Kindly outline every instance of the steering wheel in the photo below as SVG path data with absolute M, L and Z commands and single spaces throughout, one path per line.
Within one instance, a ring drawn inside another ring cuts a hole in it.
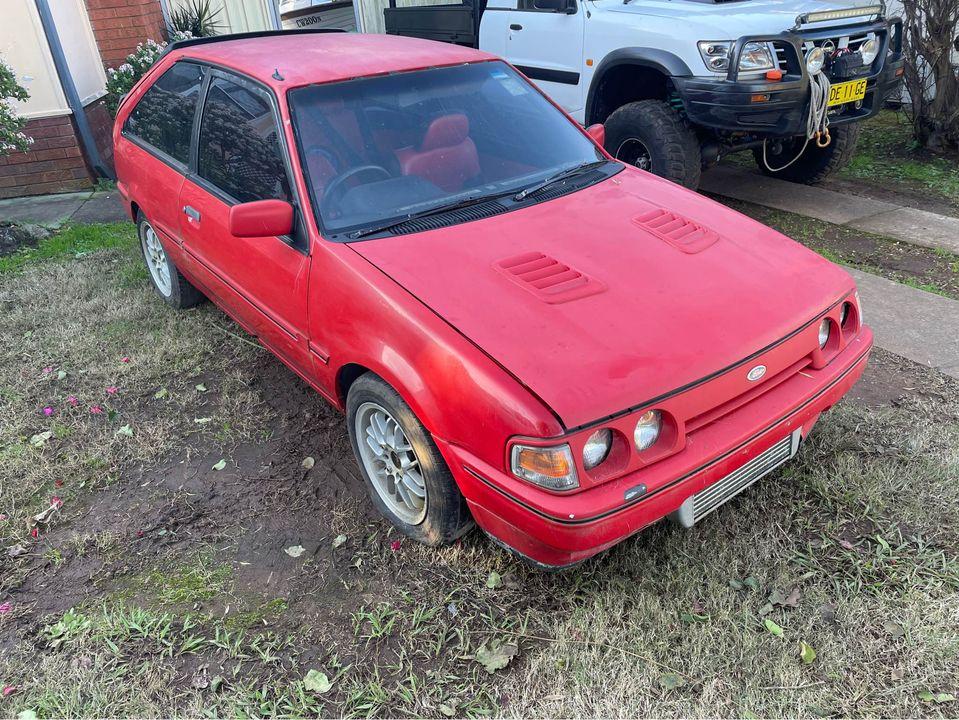
M 364 175 L 369 175 L 373 174 L 380 175 L 387 179 L 393 177 L 388 170 L 382 166 L 369 164 L 358 166 L 345 171 L 337 176 L 329 182 L 325 190 L 322 202 L 323 210 L 331 210 L 333 204 L 339 202 L 346 188 L 345 183 L 350 179 Z

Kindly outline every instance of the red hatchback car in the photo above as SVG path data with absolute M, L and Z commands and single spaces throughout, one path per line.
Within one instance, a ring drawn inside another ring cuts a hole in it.
M 185 308 L 209 297 L 346 415 L 355 455 L 376 506 L 404 534 L 432 545 L 451 541 L 476 523 L 493 538 L 540 566 L 566 566 L 594 555 L 667 515 L 688 527 L 793 455 L 822 412 L 838 401 L 862 373 L 872 341 L 848 273 L 767 227 L 683 188 L 613 160 L 602 150 L 600 125 L 584 131 L 505 61 L 471 49 L 395 36 L 284 32 L 177 42 L 124 100 L 114 130 L 118 187 L 137 223 L 145 259 L 157 291 L 172 307 Z

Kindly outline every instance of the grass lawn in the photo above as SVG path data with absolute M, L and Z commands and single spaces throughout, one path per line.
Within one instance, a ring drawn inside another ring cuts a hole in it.
M 0 716 L 144 716 L 627 716 L 696 717 L 957 716 L 959 710 L 959 384 L 877 350 L 854 396 L 825 414 L 795 462 L 762 481 L 690 532 L 662 523 L 574 570 L 556 575 L 534 572 L 476 532 L 438 551 L 402 541 L 372 513 L 352 460 L 342 418 L 209 304 L 183 314 L 170 310 L 151 292 L 130 225 L 73 228 L 0 266 L 0 545 L 0 686 Z

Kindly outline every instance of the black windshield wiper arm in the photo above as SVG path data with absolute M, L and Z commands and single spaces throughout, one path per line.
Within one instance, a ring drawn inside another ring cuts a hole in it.
M 582 163 L 563 170 L 539 182 L 524 189 L 513 196 L 514 201 L 519 202 L 523 200 L 528 196 L 541 190 L 551 185 L 565 180 L 607 163 L 609 161 L 604 159 Z
M 410 214 L 398 220 L 378 226 L 374 226 L 354 231 L 347 234 L 350 239 L 359 239 L 371 235 L 387 231 L 417 219 L 443 214 L 448 212 L 510 195 L 512 191 L 500 193 L 494 193 L 468 197 L 453 202 Z

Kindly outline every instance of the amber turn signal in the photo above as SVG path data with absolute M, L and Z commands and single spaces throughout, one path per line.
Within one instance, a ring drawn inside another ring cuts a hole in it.
M 777 82 L 782 80 L 783 76 L 783 72 L 777 69 L 773 69 L 767 71 L 765 75 L 767 81 L 773 82 Z
M 541 486 L 555 490 L 564 490 L 578 487 L 578 481 L 571 451 L 569 445 L 565 444 L 559 446 L 543 447 L 520 445 L 513 446 L 511 454 L 511 469 L 516 476 Z

